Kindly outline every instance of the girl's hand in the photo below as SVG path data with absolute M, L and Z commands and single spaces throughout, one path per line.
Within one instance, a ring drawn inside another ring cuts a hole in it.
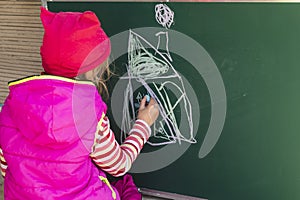
M 145 95 L 140 104 L 140 106 L 137 118 L 143 120 L 150 126 L 153 124 L 158 117 L 159 115 L 159 107 L 155 100 L 152 98 L 151 98 L 149 103 L 146 107 L 146 97 Z

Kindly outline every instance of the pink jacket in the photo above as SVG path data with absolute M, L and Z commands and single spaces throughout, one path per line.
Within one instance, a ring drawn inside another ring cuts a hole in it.
M 113 189 L 109 183 L 105 183 L 105 174 L 92 163 L 90 156 L 94 142 L 97 125 L 103 113 L 105 113 L 107 108 L 97 91 L 96 87 L 92 83 L 53 76 L 45 75 L 26 78 L 9 84 L 10 93 L 5 102 L 0 115 L 0 147 L 1 147 L 8 166 L 6 173 L 4 185 L 4 193 L 5 199 L 57 199 L 84 200 L 88 199 L 107 200 L 113 199 L 112 194 Z

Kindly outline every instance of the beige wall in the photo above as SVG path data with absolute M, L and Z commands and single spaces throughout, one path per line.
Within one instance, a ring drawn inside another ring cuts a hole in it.
M 8 92 L 7 82 L 27 76 L 40 73 L 41 69 L 41 61 L 39 53 L 39 49 L 42 41 L 43 31 L 39 16 L 39 8 L 42 3 L 38 0 L 0 0 L 0 103 L 3 103 L 6 96 L 7 96 Z

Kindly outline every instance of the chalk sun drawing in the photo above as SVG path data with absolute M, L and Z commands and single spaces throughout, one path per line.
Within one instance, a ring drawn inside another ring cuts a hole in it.
M 165 4 L 157 4 L 155 7 L 155 18 L 157 22 L 161 25 L 166 28 L 170 28 L 174 21 L 174 12 Z

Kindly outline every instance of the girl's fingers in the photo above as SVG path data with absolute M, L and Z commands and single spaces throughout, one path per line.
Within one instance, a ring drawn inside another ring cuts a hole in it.
M 146 101 L 146 96 L 145 96 L 140 103 L 140 107 L 139 110 L 141 110 L 145 109 Z
M 155 98 L 151 98 L 151 99 L 148 105 L 150 106 L 153 105 L 157 104 L 155 100 L 153 99 Z

